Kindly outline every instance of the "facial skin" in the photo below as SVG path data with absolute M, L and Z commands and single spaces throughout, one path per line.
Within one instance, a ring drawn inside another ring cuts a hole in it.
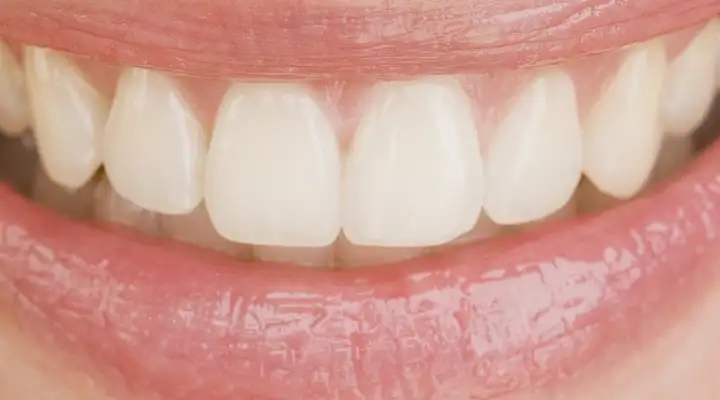
M 317 399 L 450 399 L 556 400 L 668 399 L 713 400 L 720 397 L 720 340 L 720 241 L 713 232 L 720 227 L 719 146 L 712 147 L 684 173 L 612 210 L 507 239 L 477 244 L 372 270 L 324 271 L 237 260 L 116 228 L 76 222 L 41 209 L 0 186 L 0 399 L 117 400 L 160 400 L 293 399 L 302 393 L 325 393 Z M 55 0 L 51 6 L 36 0 L 0 0 L 0 36 L 21 45 L 45 46 L 86 57 L 88 61 L 149 68 L 198 77 L 310 79 L 333 73 L 390 80 L 426 75 L 477 72 L 471 59 L 499 71 L 558 64 L 697 26 L 720 13 L 720 0 L 647 2 L 643 1 L 548 0 L 539 2 L 479 0 L 448 5 L 445 11 L 469 10 L 497 14 L 498 25 L 472 24 L 462 17 L 454 22 L 468 24 L 467 40 L 451 41 L 451 30 L 422 30 L 401 58 L 392 58 L 378 37 L 360 51 L 346 50 L 358 38 L 351 28 L 367 28 L 375 17 L 391 20 L 373 0 L 349 8 L 361 22 L 344 30 L 337 22 L 344 8 L 311 1 L 301 10 L 323 10 L 289 22 L 282 6 L 262 8 L 253 2 L 166 0 L 166 14 L 160 17 L 149 2 L 82 0 Z M 306 295 L 310 300 L 311 317 L 299 317 L 301 334 L 236 331 L 273 320 L 251 313 L 253 307 L 283 316 L 282 306 L 303 308 Z M 342 368 L 329 367 L 337 352 L 313 364 L 314 351 L 338 338 L 351 342 L 348 358 L 357 380 L 337 378 Z M 415 336 L 417 347 L 401 344 L 404 319 L 422 314 L 416 301 L 430 298 L 437 317 Z M 390 355 L 394 349 L 422 355 L 426 375 L 412 380 L 410 357 L 389 357 L 373 363 L 369 355 Z M 229 42 L 243 26 L 223 14 L 247 12 L 253 35 Z M 415 64 L 410 55 L 425 54 L 433 39 L 451 50 Z M 486 26 L 511 29 L 513 13 L 524 12 L 528 25 L 503 36 Z M 590 11 L 586 26 L 559 11 L 573 7 Z M 172 21 L 185 28 L 174 41 L 158 33 Z M 392 306 L 402 300 L 403 307 L 395 321 L 377 304 Z M 462 343 L 460 360 L 442 361 L 454 343 Z M 412 18 L 415 4 L 393 3 L 389 7 Z M 272 350 L 279 343 L 294 359 L 277 361 Z M 468 369 L 444 381 L 440 367 Z M 321 331 L 328 320 L 344 327 L 337 335 Z M 288 30 L 298 35 L 296 47 L 283 45 Z M 324 15 L 328 31 L 302 29 L 318 25 Z M 657 226 L 677 228 L 676 235 L 651 230 Z M 363 53 L 388 61 L 376 68 Z M 368 376 L 380 382 L 370 390 L 361 381 Z M 562 14 L 570 22 L 542 25 Z M 532 313 L 550 296 L 547 312 Z M 709 123 L 706 128 L 714 138 L 720 127 Z M 252 21 L 271 21 L 266 32 L 262 29 Z M 630 250 L 619 255 L 610 251 L 627 245 Z M 469 302 L 448 300 L 458 292 Z M 336 43 L 326 38 L 327 33 L 338 33 Z M 223 27 L 220 40 L 212 25 Z M 618 23 L 628 14 L 634 23 Z M 428 8 L 444 6 L 429 0 Z

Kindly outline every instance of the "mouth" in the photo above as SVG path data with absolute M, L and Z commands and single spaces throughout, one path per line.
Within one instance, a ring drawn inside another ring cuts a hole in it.
M 381 12 L 376 19 L 360 5 L 342 19 L 337 7 L 321 7 L 301 19 L 294 8 L 252 6 L 254 19 L 232 19 L 230 1 L 201 7 L 182 0 L 167 8 L 166 24 L 148 22 L 156 3 L 145 2 L 133 8 L 57 0 L 52 7 L 28 0 L 0 10 L 0 178 L 0 304 L 40 342 L 84 371 L 97 371 L 107 385 L 165 399 L 309 398 L 414 398 L 496 398 L 563 384 L 620 361 L 628 348 L 661 335 L 711 290 L 720 248 L 720 149 L 715 143 L 720 106 L 712 106 L 720 81 L 718 1 L 676 1 L 599 4 L 543 2 L 508 5 L 479 1 L 481 22 L 457 33 L 472 13 L 465 7 L 408 13 L 402 32 L 419 32 L 417 37 L 403 37 Z M 175 40 L 157 33 L 161 26 L 183 26 Z M 119 26 L 136 26 L 136 35 L 118 35 Z M 364 36 L 359 32 L 396 32 L 395 43 L 386 35 Z M 454 23 L 441 24 L 428 16 L 442 14 Z M 523 25 L 511 17 L 524 10 Z

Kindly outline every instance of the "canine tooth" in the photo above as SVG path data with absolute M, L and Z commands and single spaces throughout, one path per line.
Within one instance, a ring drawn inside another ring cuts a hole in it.
M 11 136 L 17 136 L 23 133 L 28 126 L 30 117 L 26 92 L 24 71 L 22 67 L 7 45 L 0 41 L 0 131 Z
M 255 259 L 268 262 L 288 263 L 296 265 L 311 267 L 329 267 L 333 266 L 333 256 L 334 258 L 333 245 L 322 247 L 293 247 L 271 246 L 254 246 L 253 253 Z
M 665 133 L 676 136 L 688 136 L 702 123 L 710 108 L 716 90 L 715 86 L 709 83 L 715 80 L 716 61 L 715 50 L 718 45 L 718 35 L 720 24 L 716 21 L 712 21 L 693 39 L 682 53 L 670 63 L 665 80 L 662 108 L 662 113 Z
M 654 165 L 663 136 L 659 113 L 663 82 L 666 68 L 666 59 L 663 45 L 659 40 L 633 47 L 626 55 L 618 72 L 611 82 L 604 89 L 599 99 L 584 122 L 584 172 L 600 190 L 617 198 L 629 198 L 638 193 L 647 181 Z
M 152 236 L 158 236 L 161 234 L 160 215 L 156 213 L 146 210 L 122 198 L 113 188 L 105 177 L 98 182 L 94 192 L 94 215 L 96 220 L 108 222 L 128 227 Z
M 190 243 L 205 248 L 210 249 L 243 259 L 250 259 L 252 254 L 252 246 L 235 243 L 224 238 L 219 235 L 212 224 L 204 204 L 200 204 L 197 208 L 188 214 L 178 215 L 162 215 L 161 220 L 162 230 L 164 234 L 174 239 Z
M 136 68 L 124 70 L 118 82 L 117 90 L 105 131 L 103 152 L 106 172 L 111 183 L 120 195 L 147 210 L 174 215 L 188 213 L 195 209 L 202 200 L 202 185 L 207 147 L 207 138 L 199 122 L 173 81 L 162 73 Z
M 425 247 L 449 242 L 473 228 L 481 209 L 483 189 L 482 162 L 469 99 L 457 82 L 449 79 L 422 79 L 410 82 L 392 82 L 379 84 L 372 89 L 367 111 L 361 120 L 345 165 L 343 188 L 343 227 L 348 240 L 355 245 L 397 247 Z
M 322 247 L 333 243 L 340 232 L 340 183 L 341 163 L 335 132 L 308 89 L 300 85 L 280 83 L 240 83 L 231 88 L 221 104 L 207 159 L 205 194 L 207 207 L 214 226 L 221 235 L 233 241 L 269 246 L 302 247 Z
M 27 47 L 25 53 L 25 64 L 30 103 L 34 121 L 33 125 L 39 153 L 43 165 L 49 177 L 61 186 L 72 189 L 81 187 L 91 179 L 101 162 L 101 135 L 107 118 L 108 102 L 86 79 L 80 70 L 63 55 L 52 50 L 33 47 Z
M 570 200 L 581 177 L 582 165 L 582 133 L 579 121 L 574 83 L 568 75 L 558 70 L 541 72 L 514 101 L 507 114 L 500 123 L 485 156 L 485 191 L 484 210 L 495 223 L 508 225 L 525 223 L 541 219 L 558 211 Z

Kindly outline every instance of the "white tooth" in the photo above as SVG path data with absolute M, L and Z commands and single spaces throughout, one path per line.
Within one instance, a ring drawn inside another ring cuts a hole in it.
M 688 136 L 702 123 L 710 108 L 716 89 L 714 85 L 709 83 L 715 80 L 716 59 L 715 50 L 718 45 L 718 35 L 720 24 L 716 21 L 712 21 L 694 38 L 683 52 L 671 62 L 666 75 L 662 107 L 662 114 L 665 132 L 675 136 Z
M 289 263 L 295 265 L 311 267 L 333 267 L 333 246 L 317 247 L 294 247 L 272 246 L 254 246 L 253 251 L 254 259 L 267 262 Z
M 340 205 L 340 174 L 341 166 L 337 140 L 333 129 L 309 90 L 297 84 L 246 83 L 234 85 L 226 95 L 221 105 L 211 143 L 207 161 L 205 194 L 207 207 L 213 224 L 221 235 L 231 240 L 259 245 L 295 247 L 322 247 L 334 242 L 340 231 L 339 213 Z
M 158 236 L 161 232 L 161 215 L 144 209 L 122 198 L 113 188 L 106 178 L 102 178 L 95 187 L 94 198 L 95 203 L 94 212 L 95 220 L 104 221 L 125 226 L 152 236 Z
M 425 247 L 394 247 L 372 246 L 360 246 L 350 243 L 344 235 L 341 235 L 336 246 L 336 256 L 339 266 L 343 268 L 350 268 L 374 266 L 398 262 L 405 260 L 419 257 L 431 250 Z
M 34 131 L 40 157 L 48 175 L 53 181 L 66 188 L 78 188 L 84 185 L 93 175 L 101 163 L 101 135 L 107 118 L 108 102 L 86 79 L 80 70 L 61 54 L 51 50 L 32 47 L 26 47 L 25 62 L 27 82 L 31 107 L 34 119 Z
M 579 121 L 574 83 L 568 75 L 558 70 L 549 70 L 536 77 L 513 102 L 508 113 L 500 123 L 485 156 L 485 178 L 486 190 L 484 203 L 485 211 L 492 220 L 500 224 L 521 224 L 541 219 L 558 211 L 570 200 L 581 177 L 582 169 L 582 133 Z
M 14 136 L 21 135 L 29 125 L 29 112 L 25 84 L 25 77 L 24 72 L 20 64 L 7 45 L 0 41 L 0 131 L 6 134 Z
M 202 204 L 189 214 L 177 215 L 161 215 L 161 221 L 162 229 L 165 234 L 171 238 L 189 243 L 205 248 L 221 252 L 236 257 L 244 259 L 249 259 L 252 254 L 252 247 L 232 242 L 222 237 L 217 233 L 210 220 L 205 206 Z
M 482 162 L 469 99 L 457 82 L 450 79 L 425 79 L 409 82 L 396 82 L 379 84 L 372 89 L 367 110 L 360 123 L 345 165 L 343 196 L 343 225 L 345 234 L 350 242 L 357 245 L 375 246 L 420 247 L 438 245 L 450 241 L 472 229 L 481 210 L 483 189 Z
M 207 145 L 207 138 L 194 114 L 173 81 L 161 73 L 133 68 L 124 70 L 119 80 L 115 97 L 105 131 L 103 152 L 106 172 L 111 183 L 120 195 L 147 210 L 173 215 L 189 213 L 199 205 L 203 197 L 202 185 Z
M 600 190 L 617 198 L 628 198 L 638 193 L 647 181 L 655 162 L 662 139 L 662 126 L 659 113 L 663 82 L 666 68 L 666 60 L 663 43 L 654 41 L 633 47 L 625 57 L 619 70 L 614 78 L 604 89 L 599 99 L 584 122 L 584 172 Z

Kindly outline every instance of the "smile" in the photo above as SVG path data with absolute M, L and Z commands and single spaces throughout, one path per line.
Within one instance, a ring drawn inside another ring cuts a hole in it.
M 216 1 L 201 4 L 191 1 L 160 2 L 0 1 L 0 213 L 0 314 L 22 326 L 17 336 L 85 374 L 117 399 L 520 399 L 529 393 L 566 387 L 624 363 L 626 355 L 641 344 L 662 341 L 716 292 L 720 243 L 720 150 L 714 101 L 720 81 L 720 2 L 715 0 L 561 1 L 466 1 L 398 4 L 392 13 L 383 3 L 283 5 L 278 2 Z

